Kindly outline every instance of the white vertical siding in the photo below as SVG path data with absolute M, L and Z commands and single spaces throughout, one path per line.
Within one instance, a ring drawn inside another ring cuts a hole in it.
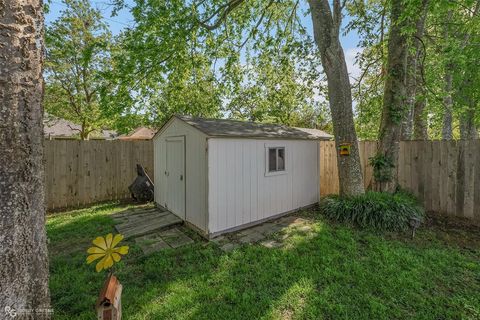
M 206 233 L 208 232 L 207 225 L 207 171 L 207 149 L 206 135 L 177 118 L 173 118 L 154 139 L 155 197 L 155 202 L 164 207 L 166 201 L 167 189 L 166 178 L 164 173 L 166 169 L 166 146 L 165 139 L 168 137 L 181 136 L 185 136 L 185 164 L 186 168 L 185 177 L 186 188 L 185 195 L 185 204 L 186 220 L 198 228 Z
M 250 223 L 318 202 L 319 197 L 318 152 L 318 142 L 302 140 L 265 140 L 253 139 L 209 138 L 208 143 L 208 165 L 209 177 L 208 208 L 209 216 L 208 223 L 209 233 L 214 233 Z M 286 173 L 277 175 L 265 176 L 266 156 L 265 145 L 273 145 L 285 146 L 286 162 Z

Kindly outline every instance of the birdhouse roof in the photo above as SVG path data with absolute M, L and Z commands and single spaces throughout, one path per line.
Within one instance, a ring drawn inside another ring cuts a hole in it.
M 97 300 L 96 306 L 98 307 L 107 304 L 105 303 L 111 304 L 113 303 L 117 289 L 120 284 L 118 280 L 114 275 L 110 275 L 108 279 L 105 282 L 101 292 Z

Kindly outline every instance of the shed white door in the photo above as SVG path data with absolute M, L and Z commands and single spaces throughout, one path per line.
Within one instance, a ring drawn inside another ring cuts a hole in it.
M 166 205 L 169 210 L 185 220 L 185 141 L 184 137 L 172 137 L 166 139 L 166 177 L 167 184 Z

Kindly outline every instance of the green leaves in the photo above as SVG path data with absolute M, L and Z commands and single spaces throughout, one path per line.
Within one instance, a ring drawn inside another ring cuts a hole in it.
M 395 167 L 394 163 L 392 159 L 382 154 L 379 153 L 374 156 L 369 158 L 369 164 L 372 166 L 375 180 L 377 182 L 387 182 L 391 181 L 393 173 L 391 169 Z
M 301 13 L 296 1 L 244 1 L 225 15 L 229 1 L 182 1 L 137 0 L 131 11 L 136 21 L 135 27 L 124 32 L 118 39 L 121 49 L 114 57 L 115 70 L 112 74 L 112 80 L 116 83 L 113 98 L 117 105 L 128 104 L 138 106 L 149 122 L 160 124 L 173 113 L 181 113 L 213 117 L 221 115 L 250 120 L 280 122 L 293 125 L 324 126 L 329 118 L 324 103 L 320 103 L 316 97 L 321 90 L 320 61 L 312 41 L 305 33 L 298 20 Z
M 112 41 L 111 35 L 102 19 L 101 13 L 97 10 L 92 8 L 88 0 L 66 0 L 64 4 L 66 8 L 62 13 L 59 18 L 46 28 L 45 41 L 46 47 L 45 78 L 46 82 L 45 99 L 45 110 L 51 114 L 69 120 L 82 126 L 81 138 L 86 139 L 92 133 L 100 130 L 105 126 L 111 125 L 112 118 L 107 109 L 103 107 L 100 94 L 107 91 L 108 84 L 101 73 L 110 66 L 110 55 L 109 51 Z
M 434 139 L 441 139 L 445 119 L 446 109 L 451 107 L 454 115 L 452 125 L 454 138 L 459 138 L 462 117 L 473 118 L 478 129 L 480 122 L 480 116 L 471 110 L 477 108 L 480 95 L 480 64 L 480 51 L 477 44 L 480 43 L 480 16 L 477 8 L 479 2 L 475 0 L 447 1 L 428 1 L 425 29 L 425 34 L 420 37 L 420 58 L 418 62 L 421 73 L 415 85 L 417 88 L 414 101 L 426 101 L 424 117 L 428 126 L 428 137 Z M 355 2 L 347 4 L 347 10 L 352 18 L 347 26 L 347 30 L 355 30 L 361 37 L 359 45 L 364 49 L 358 58 L 362 76 L 354 86 L 353 91 L 356 102 L 356 124 L 359 137 L 365 139 L 376 139 L 380 121 L 380 104 L 384 91 L 386 56 L 386 47 L 390 22 L 388 7 L 391 1 L 372 0 L 363 3 Z M 420 7 L 421 0 L 404 0 L 405 8 L 400 19 L 416 19 L 421 12 Z M 401 32 L 408 36 L 409 52 L 413 54 L 416 37 L 412 23 Z M 393 116 L 396 122 L 405 115 L 394 112 Z M 453 106 L 449 106 L 444 101 L 449 97 L 453 97 Z M 445 83 L 450 75 L 453 79 L 451 88 Z

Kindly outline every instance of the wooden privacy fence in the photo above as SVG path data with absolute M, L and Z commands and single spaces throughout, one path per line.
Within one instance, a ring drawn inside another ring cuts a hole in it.
M 136 176 L 136 164 L 142 164 L 149 175 L 153 180 L 153 141 L 122 141 L 116 140 L 112 141 L 98 140 L 85 141 L 71 140 L 45 140 L 46 198 L 47 210 L 81 206 L 101 201 L 121 199 L 125 199 L 131 197 L 128 188 Z
M 400 154 L 398 168 L 399 182 L 402 187 L 414 193 L 422 202 L 426 211 L 453 216 L 457 216 L 480 220 L 480 140 L 471 140 L 467 141 L 401 141 L 400 146 Z M 320 151 L 320 187 L 321 195 L 336 194 L 339 190 L 338 174 L 336 162 L 337 153 L 335 147 L 335 143 L 330 141 L 321 142 Z M 371 185 L 373 177 L 373 169 L 368 163 L 369 157 L 373 156 L 376 150 L 376 142 L 370 141 L 361 141 L 359 145 L 364 181 L 366 188 Z
M 136 176 L 136 163 L 142 164 L 153 180 L 153 141 L 111 141 L 45 140 L 46 192 L 47 210 L 81 206 L 103 201 L 130 198 L 128 186 Z M 400 154 L 398 170 L 400 185 L 415 194 L 423 203 L 426 210 L 431 212 L 480 220 L 480 139 L 469 141 L 404 141 L 400 143 Z M 321 141 L 320 146 L 320 191 L 322 196 L 338 193 L 339 187 L 336 159 L 337 153 L 334 141 Z M 362 140 L 359 144 L 362 169 L 366 188 L 372 185 L 373 171 L 368 159 L 376 152 L 376 142 Z

